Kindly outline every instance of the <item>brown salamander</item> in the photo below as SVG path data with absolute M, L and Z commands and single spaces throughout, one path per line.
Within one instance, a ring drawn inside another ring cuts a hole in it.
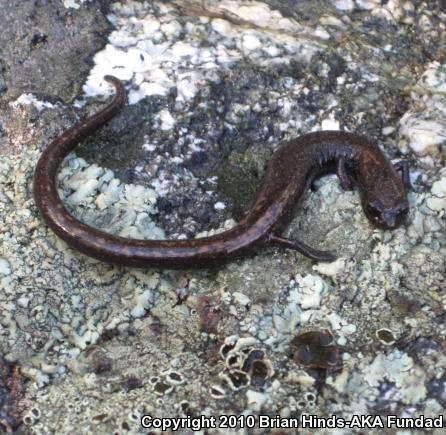
M 407 194 L 410 184 L 407 162 L 398 162 L 393 166 L 375 143 L 364 136 L 338 131 L 324 131 L 305 134 L 284 144 L 273 155 L 269 163 L 256 199 L 250 211 L 234 228 L 213 236 L 189 240 L 135 240 L 112 235 L 88 226 L 75 218 L 67 211 L 58 195 L 56 177 L 58 169 L 64 158 L 84 139 L 117 114 L 125 103 L 126 93 L 122 82 L 113 76 L 106 76 L 105 80 L 114 85 L 117 93 L 110 104 L 97 113 L 73 126 L 52 142 L 41 155 L 36 167 L 34 179 L 34 193 L 37 206 L 46 222 L 55 233 L 72 247 L 94 258 L 119 265 L 150 268 L 155 267 L 181 269 L 217 265 L 226 260 L 251 253 L 262 247 L 274 245 L 295 250 L 316 261 L 331 261 L 335 258 L 329 251 L 318 251 L 300 242 L 283 238 L 279 234 L 292 219 L 294 207 L 315 178 L 326 172 L 336 172 L 344 188 L 350 189 L 358 185 L 365 214 L 374 225 L 386 229 L 394 229 L 404 221 L 409 209 Z

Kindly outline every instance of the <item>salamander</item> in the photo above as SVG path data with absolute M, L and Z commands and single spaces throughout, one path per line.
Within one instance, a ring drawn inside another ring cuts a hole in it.
M 43 152 L 36 166 L 34 177 L 34 194 L 37 207 L 49 227 L 69 245 L 87 255 L 106 262 L 129 267 L 182 269 L 214 266 L 235 258 L 252 254 L 267 246 L 276 246 L 294 250 L 315 261 L 332 261 L 336 258 L 331 252 L 316 250 L 297 240 L 290 240 L 279 235 L 292 219 L 295 206 L 317 177 L 328 172 L 336 172 L 343 188 L 352 189 L 357 185 L 365 215 L 377 227 L 390 230 L 398 227 L 404 222 L 409 210 L 407 195 L 410 185 L 408 164 L 404 160 L 393 165 L 375 142 L 364 136 L 342 131 L 320 131 L 302 135 L 281 145 L 269 161 L 262 183 L 252 207 L 235 227 L 221 233 L 207 237 L 184 240 L 142 240 L 130 239 L 106 233 L 79 221 L 68 212 L 58 194 L 56 177 L 59 167 L 66 156 L 84 139 L 97 130 L 118 113 L 126 102 L 126 92 L 123 83 L 113 76 L 104 76 L 105 80 L 114 86 L 116 94 L 107 106 L 95 114 L 77 123 L 54 140 Z

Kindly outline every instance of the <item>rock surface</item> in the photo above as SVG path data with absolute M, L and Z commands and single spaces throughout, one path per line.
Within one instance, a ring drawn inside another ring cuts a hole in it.
M 290 1 L 195 0 L 124 2 L 66 0 L 62 2 L 10 2 L 0 12 L 0 80 L 0 433 L 18 429 L 35 433 L 148 433 L 140 425 L 141 415 L 158 417 L 215 416 L 229 415 L 280 416 L 282 423 L 305 415 L 350 418 L 354 415 L 440 416 L 446 405 L 445 339 L 446 293 L 446 15 L 443 1 L 362 0 Z M 125 110 L 66 160 L 59 174 L 60 193 L 71 212 L 90 225 L 131 238 L 195 237 L 229 227 L 248 209 L 268 159 L 280 142 L 309 131 L 340 128 L 377 138 L 390 157 L 410 159 L 414 191 L 410 195 L 411 210 L 408 225 L 392 232 L 373 229 L 364 217 L 357 192 L 343 192 L 335 176 L 320 179 L 317 191 L 307 194 L 286 234 L 340 253 L 337 262 L 315 265 L 295 253 L 270 249 L 212 270 L 180 272 L 128 269 L 101 264 L 68 248 L 44 225 L 34 205 L 31 174 L 42 149 L 57 135 L 80 118 L 96 111 L 112 92 L 101 77 L 111 73 L 125 81 L 129 96 Z M 307 428 L 299 433 L 333 433 Z M 343 433 L 361 433 L 361 428 L 343 429 Z M 208 433 L 227 433 L 227 429 L 217 427 Z M 270 427 L 255 433 L 271 433 Z

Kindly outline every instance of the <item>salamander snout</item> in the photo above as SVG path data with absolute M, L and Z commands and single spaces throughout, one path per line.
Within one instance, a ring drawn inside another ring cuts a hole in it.
M 409 209 L 409 205 L 406 199 L 389 207 L 386 207 L 378 201 L 370 202 L 364 205 L 364 211 L 369 220 L 377 227 L 385 229 L 394 229 L 400 226 L 406 219 Z

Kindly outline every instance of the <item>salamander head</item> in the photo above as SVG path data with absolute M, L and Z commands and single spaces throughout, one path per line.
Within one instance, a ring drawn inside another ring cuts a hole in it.
M 409 211 L 409 203 L 407 197 L 407 189 L 399 172 L 395 170 L 393 166 L 389 165 L 378 165 L 374 168 L 370 168 L 370 161 L 366 177 L 361 176 L 360 189 L 362 204 L 365 213 L 370 222 L 376 226 L 383 229 L 394 229 L 400 226 L 405 221 Z
M 394 229 L 400 226 L 405 220 L 408 214 L 409 206 L 407 199 L 403 198 L 397 198 L 389 207 L 389 204 L 383 204 L 378 198 L 371 200 L 367 200 L 363 205 L 364 212 L 370 221 L 377 227 L 385 229 Z

